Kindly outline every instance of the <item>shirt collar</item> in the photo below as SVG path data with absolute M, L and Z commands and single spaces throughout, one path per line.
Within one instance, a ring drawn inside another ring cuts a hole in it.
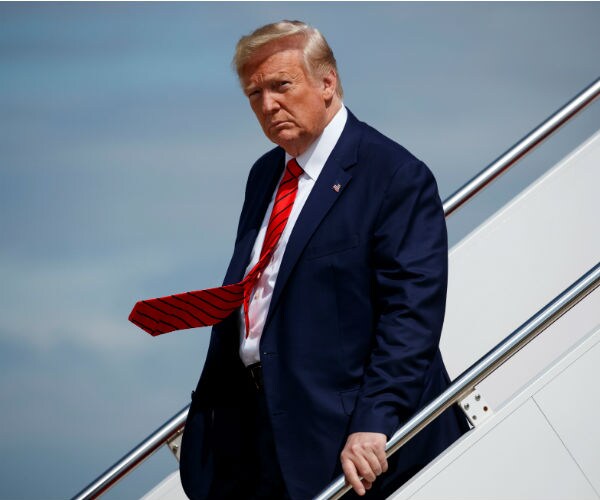
M 322 133 L 307 149 L 307 150 L 296 158 L 297 162 L 303 169 L 305 174 L 315 181 L 318 177 L 328 158 L 333 150 L 341 135 L 347 120 L 348 113 L 343 103 L 340 109 L 325 128 Z M 293 157 L 286 153 L 285 158 L 286 164 Z

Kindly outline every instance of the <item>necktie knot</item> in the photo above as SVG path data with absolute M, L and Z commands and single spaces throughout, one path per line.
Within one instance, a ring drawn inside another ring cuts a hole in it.
M 292 176 L 296 178 L 298 178 L 304 171 L 300 165 L 298 163 L 295 158 L 293 158 L 288 161 L 287 165 L 287 169 Z

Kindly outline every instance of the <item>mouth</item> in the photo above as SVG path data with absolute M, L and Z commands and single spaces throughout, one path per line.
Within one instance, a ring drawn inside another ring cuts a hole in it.
M 281 121 L 272 122 L 270 126 L 271 129 L 278 129 L 285 128 L 289 126 L 293 125 L 292 122 L 285 120 L 279 120 Z

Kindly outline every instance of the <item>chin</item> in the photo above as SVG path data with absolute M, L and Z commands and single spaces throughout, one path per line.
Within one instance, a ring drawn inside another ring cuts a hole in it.
M 292 146 L 299 139 L 297 134 L 288 134 L 284 133 L 282 134 L 278 134 L 271 137 L 271 141 L 282 147 L 286 149 L 287 146 Z

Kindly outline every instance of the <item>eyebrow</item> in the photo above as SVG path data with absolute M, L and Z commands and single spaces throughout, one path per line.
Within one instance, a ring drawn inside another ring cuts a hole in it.
M 274 74 L 266 76 L 262 76 L 260 79 L 260 82 L 266 82 L 268 83 L 273 81 L 282 80 L 294 80 L 292 73 L 281 71 Z M 258 85 L 252 82 L 247 85 L 244 85 L 244 92 L 257 86 Z

